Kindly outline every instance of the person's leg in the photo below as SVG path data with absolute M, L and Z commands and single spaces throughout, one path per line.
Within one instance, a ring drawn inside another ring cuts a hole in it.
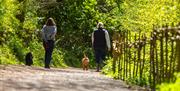
M 52 55 L 54 47 L 54 41 L 52 39 L 50 42 L 50 61 L 52 59 Z
M 50 48 L 51 50 L 50 46 L 50 42 L 48 40 L 45 44 L 44 42 L 45 54 L 45 68 L 51 68 L 49 67 L 50 59 Z
M 101 48 L 100 50 L 99 48 L 100 61 L 100 69 L 102 69 L 102 67 L 106 64 L 104 63 L 106 55 L 106 50 Z
M 48 47 L 45 51 L 45 68 L 49 68 L 49 49 Z
M 96 70 L 98 73 L 100 69 L 100 64 L 101 58 L 100 57 L 100 53 L 99 49 L 95 49 L 95 54 L 96 66 L 97 67 Z
M 48 68 L 49 68 L 48 63 L 48 50 L 49 50 L 48 46 L 48 42 L 43 41 L 43 46 L 45 50 L 45 61 L 44 62 L 45 66 L 43 67 Z
M 51 68 L 49 66 L 52 58 L 52 54 L 54 47 L 54 41 L 50 40 L 49 42 L 48 40 L 48 47 L 49 45 L 47 52 L 47 59 L 46 64 L 47 68 Z
M 101 63 L 103 67 L 105 65 L 106 55 L 106 49 L 101 49 L 101 55 L 102 63 Z

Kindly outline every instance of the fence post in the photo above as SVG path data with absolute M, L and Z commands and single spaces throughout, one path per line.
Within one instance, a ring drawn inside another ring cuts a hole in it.
M 140 31 L 139 33 L 138 46 L 138 55 L 137 68 L 137 73 L 138 71 L 138 62 L 139 64 L 139 70 L 140 74 L 139 79 L 142 79 L 142 75 L 141 72 L 142 74 L 141 69 L 142 65 L 141 60 L 141 51 L 142 47 L 141 36 Z
M 124 68 L 123 71 L 123 80 L 125 80 L 125 77 L 126 73 L 125 75 L 126 71 L 125 73 L 126 67 L 125 68 L 126 64 L 126 31 L 124 31 L 124 41 L 123 39 L 124 45 L 124 49 L 123 47 L 124 51 L 123 60 L 124 60 L 123 67 Z
M 151 59 L 152 52 L 152 48 L 153 48 L 152 44 L 153 38 L 152 37 L 152 33 L 151 31 L 150 44 L 150 63 L 149 61 L 150 66 L 149 77 L 150 88 L 152 84 L 152 79 L 151 81 L 152 78 L 151 76 L 152 72 L 151 74 L 152 70 L 152 57 Z
M 154 55 L 155 51 L 154 50 L 155 46 L 156 34 L 155 30 L 154 29 L 153 33 L 152 37 L 153 35 L 152 46 L 152 56 L 151 54 L 152 59 L 153 71 L 153 82 L 152 87 L 154 91 L 155 88 L 155 83 L 156 85 L 155 81 L 156 77 L 155 68 L 155 62 Z
M 154 83 L 158 83 L 159 81 L 159 68 L 158 55 L 158 50 L 157 46 L 158 46 L 157 40 L 158 40 L 159 29 L 156 29 L 155 32 L 156 33 L 154 37 L 155 37 L 154 44 L 155 45 L 154 48 L 155 53 L 154 51 L 155 56 L 154 54 L 155 58 L 155 62 L 154 60 L 155 64 L 155 73 L 156 77 L 155 81 L 157 81 Z
M 132 57 L 131 52 L 132 45 L 131 42 L 131 32 L 129 32 L 129 58 L 128 56 L 129 60 L 129 78 L 131 78 L 131 55 Z
M 120 42 L 120 46 L 119 44 L 120 48 L 120 52 L 122 53 L 120 56 L 119 58 L 118 56 L 118 76 L 121 80 L 121 68 L 122 70 L 121 65 L 121 61 L 120 61 L 122 57 L 123 52 L 122 52 L 123 46 L 122 45 L 123 33 L 121 31 L 120 35 L 121 37 Z
M 168 31 L 167 26 L 166 24 L 165 35 L 165 53 L 166 53 L 165 57 L 166 61 L 165 59 L 166 63 L 166 65 L 165 68 L 166 66 L 165 71 L 165 77 L 167 80 L 168 74 L 168 70 L 167 72 L 168 68 Z
M 177 57 L 177 71 L 180 72 L 180 23 L 179 25 L 176 38 L 177 40 L 176 39 L 176 43 Z
M 146 36 L 147 35 L 143 34 L 143 58 L 142 67 L 140 73 L 140 77 L 142 78 L 144 66 L 145 61 L 145 57 L 146 53 L 145 55 L 146 42 Z
M 161 73 L 160 80 L 160 84 L 163 80 L 164 82 L 164 52 L 163 48 L 164 50 L 163 43 L 163 39 L 164 33 L 162 31 L 161 33 L 160 36 L 161 34 L 160 39 L 160 75 Z
M 133 67 L 134 65 L 133 70 L 133 79 L 135 75 L 135 70 L 136 66 L 135 68 L 136 60 L 136 45 L 137 47 L 136 42 L 136 33 L 135 35 L 134 38 L 135 36 L 134 48 L 134 57 L 133 62 L 134 60 L 134 64 Z
M 174 33 L 172 33 L 171 38 L 171 51 L 170 64 L 169 74 L 169 78 L 170 80 L 168 81 L 172 81 L 171 77 L 173 76 L 172 73 L 173 73 L 172 70 L 172 63 L 173 65 L 175 61 L 174 60 L 174 42 L 175 38 L 174 37 Z
M 129 31 L 127 31 L 127 35 L 125 36 L 127 36 L 126 43 L 126 54 L 127 52 L 126 59 L 126 79 L 128 76 L 128 70 L 129 72 L 128 68 L 129 64 L 128 65 L 129 61 L 129 40 L 128 35 L 129 37 Z

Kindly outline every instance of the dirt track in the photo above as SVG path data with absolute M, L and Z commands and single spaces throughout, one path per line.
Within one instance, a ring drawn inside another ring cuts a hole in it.
M 114 80 L 92 70 L 90 71 L 84 71 L 81 69 L 74 68 L 62 69 L 55 68 L 47 69 L 37 67 L 17 66 L 8 66 L 0 65 L 0 91 L 134 91 L 137 89 L 133 88 L 128 88 L 128 86 L 121 81 L 117 80 Z

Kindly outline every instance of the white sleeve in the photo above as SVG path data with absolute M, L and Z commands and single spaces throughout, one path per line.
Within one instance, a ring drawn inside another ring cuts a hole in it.
M 44 25 L 41 32 L 42 32 L 42 38 L 45 42 L 46 41 L 45 32 L 44 34 L 45 29 L 45 25 Z
M 92 34 L 91 40 L 92 38 L 92 45 L 93 47 L 94 39 L 94 31 Z
M 105 35 L 107 46 L 109 49 L 111 48 L 109 35 L 107 31 L 105 31 Z

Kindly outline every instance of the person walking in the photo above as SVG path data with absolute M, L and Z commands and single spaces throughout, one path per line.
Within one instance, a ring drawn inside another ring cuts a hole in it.
M 51 69 L 50 68 L 50 62 L 52 58 L 52 54 L 54 47 L 55 37 L 57 30 L 56 24 L 55 23 L 53 19 L 54 18 L 48 18 L 48 20 L 47 20 L 45 25 L 43 26 L 42 30 L 42 34 L 43 44 L 45 51 L 45 68 Z
M 111 48 L 109 35 L 107 30 L 103 28 L 105 27 L 104 26 L 102 22 L 99 22 L 97 25 L 97 30 L 95 30 L 92 34 L 92 44 L 95 56 L 96 64 L 97 68 L 96 69 L 97 72 L 99 72 L 102 64 L 105 59 L 107 50 L 110 51 Z

